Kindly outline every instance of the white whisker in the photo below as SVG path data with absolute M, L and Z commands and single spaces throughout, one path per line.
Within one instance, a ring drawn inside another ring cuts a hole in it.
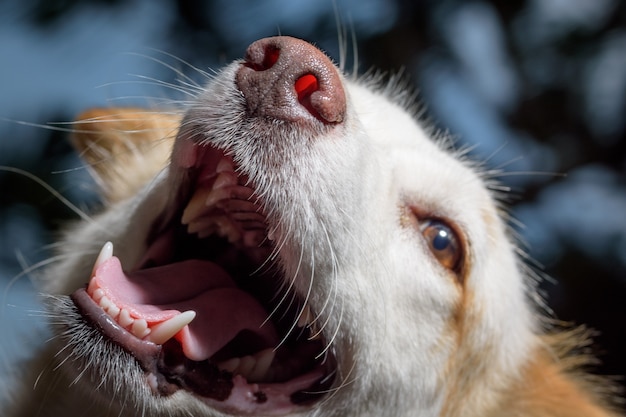
M 91 217 L 87 215 L 84 211 L 80 209 L 63 196 L 51 186 L 41 179 L 33 174 L 32 174 L 27 171 L 18 168 L 7 166 L 0 166 L 0 171 L 11 172 L 25 177 L 34 182 L 42 187 L 61 202 L 72 211 L 85 221 L 89 223 L 95 223 Z
M 153 56 L 135 53 L 129 53 L 132 55 L 145 58 L 161 65 L 178 75 L 182 81 L 197 88 L 203 87 L 192 78 L 187 75 L 181 70 L 166 62 Z M 157 52 L 182 64 L 203 77 L 204 79 L 209 80 L 213 78 L 212 74 L 195 66 L 179 57 L 165 51 L 154 49 Z

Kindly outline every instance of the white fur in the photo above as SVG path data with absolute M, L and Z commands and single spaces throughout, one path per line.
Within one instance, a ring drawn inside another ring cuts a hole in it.
M 232 82 L 236 63 L 216 76 L 185 117 L 193 133 L 230 149 L 240 166 L 258 186 L 280 249 L 279 257 L 286 279 L 291 279 L 303 298 L 310 291 L 309 304 L 321 317 L 325 338 L 331 341 L 340 366 L 335 391 L 301 416 L 404 416 L 421 417 L 486 416 L 493 412 L 537 346 L 537 326 L 527 297 L 528 288 L 494 200 L 480 174 L 431 137 L 403 107 L 366 82 L 344 81 L 348 97 L 346 123 L 320 136 L 284 125 L 260 125 L 244 121 L 242 99 Z M 42 416 L 221 416 L 181 390 L 169 398 L 152 396 L 137 365 L 119 352 L 113 353 L 122 369 L 108 368 L 108 375 L 92 374 L 92 366 L 107 363 L 105 346 L 91 357 L 78 358 L 67 348 L 56 358 L 64 364 L 58 369 L 47 369 L 34 396 L 45 405 L 38 414 L 14 414 Z M 68 256 L 48 270 L 44 289 L 53 294 L 67 294 L 86 283 L 99 248 L 106 241 L 112 241 L 123 264 L 132 264 L 141 257 L 149 225 L 165 207 L 176 183 L 166 167 L 154 167 L 155 179 L 130 200 L 115 204 L 92 222 L 76 225 L 67 236 L 61 251 Z M 467 243 L 467 272 L 462 284 L 433 257 L 420 231 L 402 220 L 408 206 L 455 223 Z M 76 372 L 68 369 L 87 367 L 87 372 L 70 386 Z M 58 318 L 67 312 L 61 303 L 52 312 Z M 461 302 L 462 320 L 454 322 Z M 77 344 L 87 334 L 76 334 Z M 125 385 L 132 380 L 135 393 Z

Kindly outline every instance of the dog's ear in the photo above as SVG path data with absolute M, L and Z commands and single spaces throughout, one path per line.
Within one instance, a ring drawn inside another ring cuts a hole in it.
M 99 108 L 86 111 L 77 117 L 72 138 L 72 142 L 82 158 L 87 164 L 107 201 L 114 202 L 124 199 L 134 194 L 167 165 L 176 135 L 180 124 L 181 116 L 175 113 L 165 113 L 133 108 Z

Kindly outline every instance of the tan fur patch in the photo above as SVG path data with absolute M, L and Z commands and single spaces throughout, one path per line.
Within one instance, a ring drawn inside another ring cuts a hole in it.
M 492 415 L 548 417 L 617 417 L 619 414 L 611 409 L 604 399 L 610 397 L 614 393 L 610 383 L 598 377 L 591 377 L 583 373 L 581 368 L 592 362 L 592 357 L 584 354 L 573 353 L 572 349 L 578 349 L 588 344 L 588 332 L 582 328 L 542 336 L 544 343 L 523 371 L 520 379 L 504 398 L 500 412 Z
M 102 108 L 87 111 L 78 116 L 72 141 L 83 159 L 87 162 L 103 192 L 107 201 L 114 202 L 127 198 L 136 192 L 166 166 L 181 119 L 180 115 L 172 113 L 161 113 L 132 108 Z

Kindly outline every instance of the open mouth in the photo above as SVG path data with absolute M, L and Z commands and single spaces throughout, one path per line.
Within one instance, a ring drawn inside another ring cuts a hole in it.
M 191 392 L 211 406 L 229 412 L 244 414 L 284 414 L 300 406 L 313 404 L 327 392 L 334 380 L 336 360 L 319 329 L 323 327 L 301 297 L 292 290 L 276 262 L 276 246 L 261 203 L 246 176 L 238 173 L 232 158 L 210 145 L 191 145 L 197 162 L 186 171 L 173 206 L 154 223 L 148 241 L 148 249 L 138 265 L 123 265 L 113 254 L 113 244 L 106 243 L 96 262 L 88 287 L 72 293 L 72 299 L 86 320 L 111 340 L 133 355 L 147 375 L 150 386 L 156 395 L 169 395 L 181 389 Z

